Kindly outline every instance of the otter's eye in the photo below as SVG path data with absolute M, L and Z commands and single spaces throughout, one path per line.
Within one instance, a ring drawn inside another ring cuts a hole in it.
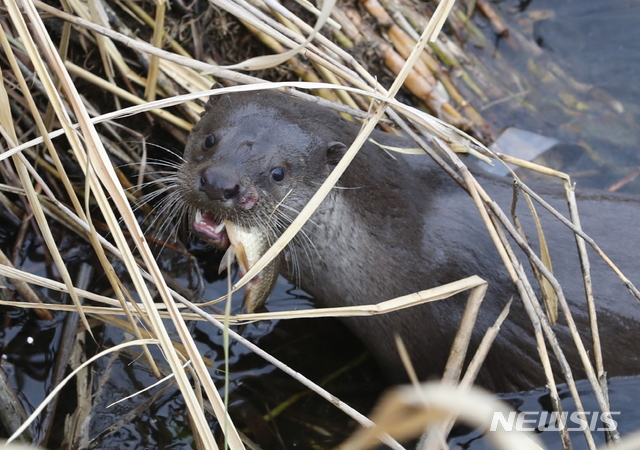
M 283 181 L 285 176 L 285 172 L 284 168 L 280 167 L 277 167 L 271 170 L 271 178 L 274 182 L 279 183 Z
M 212 148 L 216 141 L 215 135 L 211 134 L 207 136 L 204 141 L 203 144 L 204 149 L 208 150 Z

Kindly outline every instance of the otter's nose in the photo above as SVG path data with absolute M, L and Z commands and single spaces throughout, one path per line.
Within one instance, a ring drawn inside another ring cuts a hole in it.
M 212 200 L 225 201 L 233 199 L 237 197 L 240 191 L 240 186 L 238 178 L 234 175 L 214 167 L 210 167 L 201 172 L 198 189 L 208 195 L 208 198 Z

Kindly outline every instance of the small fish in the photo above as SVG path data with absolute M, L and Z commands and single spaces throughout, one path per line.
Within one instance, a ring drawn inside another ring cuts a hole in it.
M 224 221 L 225 227 L 229 238 L 230 246 L 221 263 L 220 269 L 225 270 L 229 259 L 234 257 L 238 263 L 241 277 L 245 275 L 248 271 L 270 247 L 269 241 L 263 231 L 258 228 L 243 228 L 229 221 Z M 263 305 L 267 298 L 273 290 L 277 280 L 279 271 L 279 261 L 276 257 L 257 275 L 245 285 L 245 292 L 243 300 L 243 306 L 247 313 L 251 313 Z

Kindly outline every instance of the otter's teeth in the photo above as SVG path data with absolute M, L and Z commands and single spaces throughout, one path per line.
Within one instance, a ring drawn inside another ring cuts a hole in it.
M 210 220 L 210 216 L 208 213 L 206 219 L 201 210 L 197 210 L 195 216 L 194 223 L 200 223 L 207 224 L 210 228 L 214 233 L 219 234 L 225 229 L 225 222 L 220 223 L 212 227 L 208 224 L 212 224 L 216 223 Z
M 223 222 L 214 228 L 214 232 L 218 234 L 222 232 L 224 230 L 225 226 L 225 222 Z

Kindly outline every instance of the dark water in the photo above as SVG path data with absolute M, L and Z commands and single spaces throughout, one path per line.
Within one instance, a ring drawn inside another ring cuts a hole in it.
M 640 33 L 637 29 L 640 21 L 640 2 L 629 0 L 603 1 L 533 0 L 522 14 L 526 16 L 541 18 L 533 21 L 533 39 L 541 48 L 550 53 L 564 69 L 580 81 L 601 88 L 623 103 L 636 116 L 640 102 Z M 545 10 L 550 12 L 546 18 Z
M 476 55 L 501 91 L 485 103 L 477 100 L 478 108 L 499 135 L 506 127 L 515 127 L 557 139 L 561 144 L 542 158 L 541 162 L 569 173 L 580 186 L 606 189 L 614 186 L 618 191 L 640 193 L 638 179 L 624 180 L 628 176 L 634 178 L 640 162 L 640 87 L 638 83 L 640 75 L 640 4 L 629 0 L 600 1 L 542 0 L 521 1 L 505 0 L 493 3 L 511 33 L 508 37 L 495 37 L 488 43 L 467 46 L 466 50 Z M 483 31 L 491 37 L 492 26 L 476 14 Z
M 172 381 L 116 404 L 120 400 L 158 382 L 138 348 L 132 348 L 96 361 L 92 366 L 91 383 L 93 387 L 92 411 L 86 440 L 82 448 L 101 449 L 123 448 L 134 449 L 196 449 L 182 396 Z M 308 391 L 301 385 L 233 340 L 229 350 L 229 406 L 235 425 L 264 448 L 309 448 L 311 441 L 319 448 L 330 448 L 348 437 L 355 423 L 329 403 Z M 386 385 L 375 363 L 341 323 L 330 318 L 308 321 L 265 321 L 233 328 L 294 369 L 308 377 L 362 412 L 369 411 Z M 53 322 L 36 320 L 28 311 L 6 309 L 0 311 L 0 319 L 4 325 L 0 334 L 2 366 L 26 411 L 30 413 L 50 391 L 57 354 L 66 343 L 60 340 L 65 314 L 58 314 Z M 202 251 L 197 244 L 194 251 L 199 254 L 198 264 L 186 264 L 181 255 L 163 249 L 159 263 L 174 280 L 182 280 L 185 290 L 197 279 L 205 283 L 204 299 L 218 298 L 226 293 L 227 281 L 212 275 L 211 265 L 216 256 L 215 251 Z M 224 383 L 224 352 L 221 332 L 206 322 L 192 322 L 190 326 L 201 353 L 210 363 L 212 377 L 221 394 Z M 281 278 L 269 302 L 270 311 L 313 308 L 311 299 Z M 95 329 L 99 350 L 132 339 L 130 334 L 115 326 L 109 325 Z M 57 448 L 62 438 L 62 423 L 54 429 L 47 448 Z M 160 352 L 152 347 L 152 353 L 164 376 L 170 372 Z M 73 386 L 62 394 L 61 401 L 76 404 Z M 28 260 L 26 264 L 36 272 L 44 271 L 42 262 Z M 98 275 L 90 287 L 99 291 L 107 286 Z M 38 440 L 42 435 L 42 420 L 38 419 L 32 430 Z M 240 312 L 241 291 L 234 299 L 232 313 Z M 220 438 L 220 427 L 210 414 L 210 424 Z M 280 410 L 272 418 L 267 416 L 270 412 Z M 171 324 L 167 323 L 168 331 L 173 334 Z

